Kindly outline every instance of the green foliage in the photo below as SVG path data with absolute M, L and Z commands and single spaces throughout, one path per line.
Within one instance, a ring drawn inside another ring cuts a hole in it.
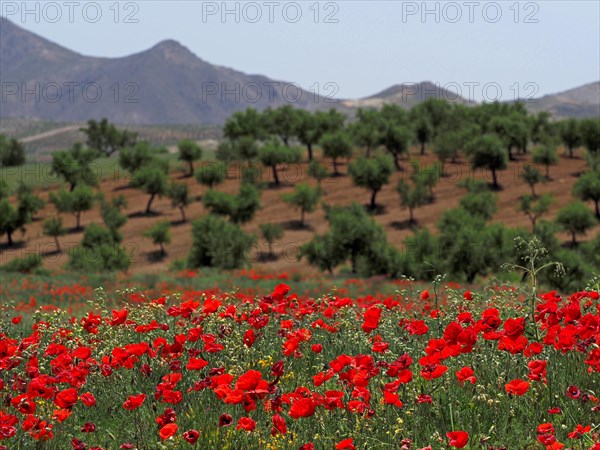
M 223 130 L 223 133 L 225 137 L 232 141 L 234 141 L 242 137 L 251 137 L 253 141 L 264 139 L 266 132 L 261 114 L 253 108 L 249 108 L 242 112 L 236 112 L 226 120 Z
M 564 120 L 558 123 L 559 134 L 561 140 L 568 150 L 570 159 L 574 157 L 574 150 L 582 144 L 582 137 L 580 125 L 580 121 L 571 118 L 571 119 Z
M 123 247 L 113 240 L 113 234 L 110 230 L 95 223 L 91 223 L 86 229 L 82 240 L 80 244 L 69 252 L 69 260 L 68 267 L 73 270 L 89 273 L 121 271 L 125 271 L 131 265 L 131 257 Z
M 121 149 L 135 145 L 137 138 L 137 134 L 124 130 L 120 130 L 113 124 L 109 123 L 107 119 L 103 118 L 100 122 L 93 120 L 88 120 L 86 128 L 79 129 L 87 136 L 87 146 L 99 153 L 103 153 L 107 156 L 110 156 Z
M 332 159 L 334 171 L 334 175 L 339 176 L 340 174 L 337 162 L 339 158 L 349 158 L 352 154 L 352 142 L 348 134 L 344 131 L 337 131 L 324 134 L 320 140 L 320 144 L 322 147 L 324 156 Z
M 233 223 L 245 223 L 251 221 L 260 207 L 260 190 L 253 185 L 245 183 L 240 186 L 239 195 L 231 194 L 211 189 L 202 198 L 204 206 L 214 214 L 228 216 Z
M 8 167 L 19 166 L 25 163 L 26 159 L 25 154 L 25 148 L 23 144 L 16 139 L 8 139 L 4 134 L 0 133 L 0 167 Z
M 210 214 L 192 223 L 192 245 L 187 261 L 189 267 L 217 267 L 223 269 L 234 269 L 246 266 L 248 262 L 248 253 L 255 240 L 253 236 L 245 233 L 238 225 L 215 215 Z
M 470 191 L 460 199 L 460 206 L 467 212 L 473 216 L 481 217 L 485 221 L 489 221 L 497 210 L 497 202 L 496 195 L 487 189 L 479 191 Z
M 521 197 L 518 209 L 520 211 L 527 215 L 532 225 L 532 233 L 535 233 L 537 220 L 543 215 L 547 213 L 553 200 L 553 197 L 547 194 L 545 194 L 537 198 L 531 195 L 526 195 Z
M 7 241 L 9 246 L 13 245 L 13 240 L 12 236 L 15 231 L 20 228 L 23 229 L 24 225 L 20 219 L 17 210 L 10 202 L 7 198 L 5 198 L 0 200 L 0 234 L 7 234 Z
M 399 159 L 400 155 L 408 153 L 409 145 L 412 138 L 412 131 L 406 126 L 399 125 L 395 122 L 390 122 L 385 125 L 380 136 L 380 144 L 383 145 L 393 158 L 394 164 L 397 170 L 401 170 Z
M 473 169 L 484 168 L 488 169 L 492 172 L 493 184 L 495 188 L 499 187 L 497 176 L 497 171 L 506 169 L 508 162 L 508 154 L 501 141 L 497 136 L 488 134 L 475 139 L 468 144 L 469 152 L 471 156 L 471 165 Z
M 317 160 L 312 160 L 308 166 L 308 174 L 317 181 L 318 185 L 324 179 L 330 176 L 330 171 Z
M 195 141 L 189 140 L 181 140 L 178 144 L 178 151 L 179 149 L 178 159 L 188 163 L 189 171 L 189 176 L 194 176 L 194 162 L 200 159 L 202 155 L 202 149 Z
M 404 240 L 400 263 L 400 271 L 401 273 L 419 280 L 431 280 L 443 270 L 443 260 L 439 252 L 439 244 L 437 238 L 431 234 L 427 228 L 420 230 L 416 230 L 414 234 L 408 237 Z
M 80 143 L 76 143 L 70 150 L 53 152 L 52 157 L 51 169 L 53 173 L 62 178 L 70 185 L 70 191 L 74 190 L 76 186 L 83 184 L 95 187 L 98 183 L 98 177 L 93 168 L 92 163 L 97 154 L 92 150 L 84 148 Z
M 307 183 L 297 183 L 293 192 L 282 196 L 283 200 L 301 210 L 300 226 L 304 226 L 305 213 L 313 212 L 316 208 L 319 202 L 321 195 L 321 190 L 317 187 L 312 187 Z
M 531 165 L 526 165 L 523 169 L 521 174 L 521 178 L 530 186 L 533 197 L 537 196 L 535 189 L 535 185 L 544 180 L 543 176 L 539 170 L 535 166 Z
M 329 232 L 323 236 L 316 236 L 306 244 L 301 247 L 301 257 L 306 258 L 310 264 L 326 270 L 332 271 L 337 266 L 349 260 L 351 264 L 352 273 L 359 273 L 359 263 L 360 265 L 360 273 L 371 275 L 375 273 L 390 273 L 386 263 L 391 260 L 389 246 L 383 228 L 374 221 L 359 204 L 354 203 L 349 207 L 326 207 L 326 217 L 329 223 Z
M 515 148 L 525 152 L 529 138 L 529 131 L 524 113 L 514 112 L 508 115 L 496 116 L 490 121 L 489 126 L 502 141 L 508 153 L 509 159 L 513 159 L 512 149 Z
M 159 245 L 161 255 L 166 255 L 166 252 L 164 248 L 164 244 L 169 244 L 171 241 L 170 222 L 166 220 L 156 222 L 150 229 L 144 231 L 143 236 L 148 238 L 152 240 L 155 245 Z
M 393 162 L 391 158 L 387 156 L 377 156 L 374 158 L 361 157 L 349 165 L 349 173 L 352 178 L 355 185 L 365 188 L 371 191 L 370 207 L 373 211 L 376 207 L 376 195 L 384 186 L 389 183 L 389 178 L 394 169 Z
M 228 141 L 224 141 L 219 144 L 215 153 L 215 158 L 219 161 L 225 163 L 223 164 L 228 164 L 238 159 L 238 155 L 234 146 L 232 142 Z
M 34 273 L 38 272 L 44 262 L 41 256 L 37 254 L 28 254 L 22 258 L 17 258 L 1 266 L 0 267 L 0 272 L 9 272 L 30 273 Z
M 224 182 L 226 178 L 227 172 L 227 167 L 226 163 L 222 162 L 212 162 L 208 163 L 202 164 L 199 170 L 196 174 L 196 180 L 203 185 L 207 186 L 212 189 L 215 186 Z
M 597 223 L 593 213 L 583 202 L 574 202 L 558 211 L 556 218 L 556 222 L 561 230 L 571 234 L 572 238 L 572 243 L 574 246 L 577 244 L 576 235 L 583 235 Z
M 143 167 L 134 174 L 131 182 L 132 186 L 141 190 L 150 196 L 149 200 L 146 207 L 146 214 L 150 214 L 152 202 L 156 196 L 160 197 L 167 194 L 168 190 L 167 180 L 167 176 L 164 170 L 160 167 L 153 165 Z
M 191 199 L 189 197 L 189 192 L 187 184 L 174 182 L 171 182 L 168 191 L 168 196 L 171 200 L 172 207 L 179 208 L 182 218 L 182 222 L 186 222 L 185 208 L 191 203 Z
M 580 126 L 580 130 L 583 144 L 587 149 L 590 154 L 597 156 L 600 152 L 600 119 L 596 118 L 589 118 L 581 121 Z
M 268 133 L 278 136 L 286 147 L 289 147 L 290 141 L 296 132 L 300 118 L 298 111 L 290 105 L 287 104 L 274 109 L 269 108 L 262 112 L 262 122 L 264 127 Z
M 590 171 L 580 176 L 573 187 L 573 196 L 584 201 L 593 201 L 595 205 L 595 210 L 597 218 L 600 218 L 600 172 L 594 171 Z
M 533 153 L 533 163 L 544 165 L 546 167 L 546 171 L 545 175 L 546 179 L 550 179 L 549 169 L 550 165 L 556 165 L 558 162 L 558 156 L 556 152 L 556 148 L 554 145 L 547 143 L 548 144 L 543 144 L 536 147 Z
M 275 241 L 282 238 L 284 234 L 284 228 L 281 224 L 273 223 L 264 223 L 259 225 L 260 230 L 263 238 L 268 244 L 269 248 L 269 255 L 272 259 L 274 257 L 273 244 Z
M 122 148 L 119 152 L 119 166 L 133 175 L 140 169 L 145 166 L 146 166 L 155 161 L 156 158 L 154 150 L 147 141 L 142 141 L 131 147 Z
M 118 230 L 127 222 L 127 218 L 120 209 L 126 206 L 126 201 L 124 196 L 120 195 L 115 197 L 109 202 L 102 198 L 101 201 L 101 214 L 104 224 L 111 233 L 114 242 L 121 242 L 122 236 Z
M 404 180 L 400 180 L 396 188 L 396 190 L 400 196 L 401 205 L 409 210 L 409 223 L 415 223 L 414 214 L 414 210 L 429 203 L 431 199 L 430 194 L 426 186 L 423 183 L 411 184 Z
M 62 219 L 57 216 L 48 219 L 44 221 L 43 226 L 43 230 L 45 235 L 49 236 L 54 238 L 57 249 L 58 252 L 62 252 L 61 247 L 59 242 L 58 237 L 62 236 L 66 234 L 66 230 L 63 225 Z
M 360 146 L 365 147 L 366 151 L 366 156 L 369 157 L 372 150 L 374 150 L 379 144 L 381 140 L 380 134 L 383 126 L 383 119 L 379 111 L 372 109 L 359 108 L 356 112 L 356 121 L 350 125 L 349 130 L 355 142 Z
M 278 165 L 297 163 L 301 160 L 301 151 L 297 148 L 287 147 L 274 140 L 272 140 L 259 149 L 258 158 L 262 164 L 272 169 L 273 178 L 276 185 L 280 184 L 277 168 Z
M 36 213 L 43 208 L 45 204 L 44 200 L 34 194 L 31 187 L 21 182 L 18 187 L 16 193 L 18 204 L 17 209 L 19 217 L 21 217 L 23 223 L 28 223 L 32 221 Z
M 96 197 L 93 191 L 89 186 L 81 185 L 76 187 L 73 191 L 66 191 L 63 187 L 58 191 L 50 193 L 49 198 L 59 212 L 73 214 L 76 218 L 76 228 L 77 230 L 81 229 L 80 221 L 82 212 L 89 211 L 94 205 Z

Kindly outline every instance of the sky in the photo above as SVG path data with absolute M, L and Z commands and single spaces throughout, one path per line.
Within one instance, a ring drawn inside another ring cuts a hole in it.
M 600 1 L 459 1 L 455 2 L 387 1 L 246 1 L 242 2 L 168 1 L 59 1 L 29 2 L 0 0 L 0 14 L 22 27 L 72 50 L 89 56 L 120 57 L 146 50 L 164 39 L 175 39 L 205 61 L 252 74 L 262 74 L 274 79 L 292 82 L 321 95 L 340 98 L 359 98 L 372 95 L 392 85 L 430 81 L 475 101 L 538 97 L 600 80 Z

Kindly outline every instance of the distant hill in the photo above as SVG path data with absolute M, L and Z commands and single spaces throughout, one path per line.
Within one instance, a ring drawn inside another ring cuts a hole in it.
M 0 17 L 0 72 L 3 94 L 7 101 L 0 103 L 0 117 L 25 118 L 47 121 L 78 123 L 106 117 L 113 122 L 130 125 L 180 125 L 184 124 L 221 125 L 233 112 L 252 107 L 260 110 L 288 103 L 300 108 L 315 110 L 334 108 L 351 114 L 356 107 L 379 107 L 385 103 L 396 103 L 408 109 L 430 97 L 466 104 L 476 104 L 430 82 L 395 85 L 377 94 L 359 100 L 341 99 L 327 99 L 301 89 L 292 83 L 274 80 L 262 75 L 249 75 L 236 70 L 208 63 L 174 40 L 163 41 L 148 50 L 121 58 L 104 58 L 84 56 L 51 42 Z M 530 100 L 527 106 L 533 111 L 548 110 L 558 117 L 583 117 L 600 115 L 600 82 L 556 94 L 545 96 L 534 102 Z
M 426 81 L 421 83 L 401 84 L 392 86 L 374 95 L 362 99 L 354 100 L 346 100 L 342 101 L 343 105 L 350 108 L 361 107 L 370 108 L 378 108 L 387 103 L 397 104 L 408 109 L 429 98 L 433 98 L 445 100 L 453 103 L 468 104 L 476 104 L 464 98 L 452 91 L 445 89 L 434 83 Z
M 538 99 L 528 101 L 526 104 L 527 108 L 532 112 L 549 111 L 555 118 L 563 118 L 572 117 L 576 118 L 593 117 L 600 117 L 600 81 L 596 82 L 555 94 L 544 96 Z
M 250 75 L 231 69 L 214 65 L 202 60 L 176 41 L 170 40 L 164 41 L 146 51 L 121 58 L 99 58 L 80 55 L 27 31 L 4 19 L 0 19 L 0 70 L 4 90 L 13 89 L 17 95 L 7 95 L 7 101 L 1 105 L 0 117 L 27 117 L 49 120 L 75 122 L 106 117 L 115 122 L 125 124 L 221 124 L 234 112 L 251 106 L 262 110 L 269 106 L 275 107 L 288 103 L 307 109 L 317 109 L 326 100 L 310 92 L 301 90 L 292 83 L 273 80 L 261 75 Z M 25 88 L 32 90 L 37 86 L 39 90 L 39 99 L 33 94 L 22 97 Z M 64 83 L 79 83 L 78 87 Z

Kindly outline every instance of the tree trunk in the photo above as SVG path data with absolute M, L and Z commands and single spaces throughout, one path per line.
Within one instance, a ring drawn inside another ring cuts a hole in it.
M 76 183 L 72 183 L 74 182 L 70 183 L 70 186 L 69 191 L 72 192 L 73 192 L 76 186 Z
M 313 144 L 309 143 L 307 145 L 308 156 L 308 160 L 309 162 L 313 160 L 313 152 L 312 145 Z
M 394 164 L 397 171 L 401 171 L 402 169 L 399 162 L 398 157 L 398 156 L 395 152 L 393 155 Z
M 596 199 L 598 200 L 595 200 L 595 204 L 596 216 L 599 220 L 600 218 L 600 199 Z
M 277 171 L 276 165 L 273 165 L 272 168 L 272 172 L 274 180 L 276 185 L 278 185 L 280 184 Z
M 576 238 L 576 234 L 575 232 L 571 232 L 572 234 L 572 244 L 574 248 L 577 244 Z
M 533 197 L 537 198 L 537 195 L 535 191 L 535 184 L 530 184 L 531 190 Z
M 189 176 L 192 177 L 194 176 L 194 168 L 193 161 L 189 161 Z
M 333 161 L 334 173 L 335 176 L 339 176 L 340 174 L 338 170 L 337 162 L 337 158 L 332 158 Z
M 512 161 L 514 161 L 515 160 L 514 156 L 512 152 L 512 146 L 509 146 L 508 149 L 509 160 Z
M 156 194 L 151 194 L 150 198 L 147 204 L 146 210 L 146 214 L 150 214 L 151 212 L 151 206 Z
M 12 237 L 12 231 L 7 231 L 6 235 L 7 233 L 8 246 L 12 246 L 14 243 Z
M 81 229 L 80 223 L 81 211 L 78 211 L 76 214 L 76 229 L 79 230 Z
M 357 264 L 356 257 L 353 253 L 351 256 L 351 270 L 353 274 L 356 274 L 357 272 Z
M 166 250 L 165 252 L 164 246 L 162 242 L 159 243 L 161 255 L 164 256 L 166 255 Z
M 409 207 L 409 223 L 412 224 L 415 222 L 413 212 L 413 208 L 411 207 Z
M 269 255 L 272 259 L 274 256 L 272 242 L 268 242 L 269 254 Z
M 180 208 L 180 210 L 182 218 L 182 222 L 184 222 L 185 224 L 186 220 L 185 209 L 182 205 Z
M 370 207 L 373 212 L 376 208 L 376 196 L 378 192 L 378 190 L 373 190 L 371 196 Z
M 425 142 L 423 142 L 425 141 L 421 142 L 420 154 L 423 155 L 425 155 Z
M 550 180 L 549 171 L 549 164 L 547 164 L 546 166 L 546 170 L 545 172 L 547 181 L 548 180 Z
M 492 169 L 493 183 L 494 188 L 498 189 L 498 184 L 496 170 L 494 169 Z
M 368 145 L 366 147 L 366 157 L 369 158 L 371 153 L 371 147 L 372 146 Z
M 574 154 L 573 147 L 574 146 L 570 145 L 568 147 L 569 156 L 570 158 L 574 158 Z
M 289 137 L 285 136 L 282 136 L 282 140 L 285 146 L 288 147 L 289 147 Z
M 57 236 L 54 236 L 55 243 L 57 248 L 57 250 L 59 253 L 63 253 L 62 252 L 59 241 Z
M 301 215 L 300 224 L 303 228 L 304 226 L 305 210 L 304 208 L 301 208 Z

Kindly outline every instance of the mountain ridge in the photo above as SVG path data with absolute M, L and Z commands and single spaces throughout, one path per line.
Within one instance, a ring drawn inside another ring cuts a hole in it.
M 149 48 L 133 54 L 114 58 L 85 56 L 28 31 L 0 16 L 0 76 L 2 80 L 3 97 L 0 106 L 0 117 L 27 117 L 44 120 L 73 122 L 106 117 L 119 124 L 145 125 L 158 124 L 192 124 L 221 125 L 234 112 L 251 107 L 261 110 L 286 104 L 309 110 L 318 110 L 335 108 L 351 115 L 357 107 L 377 108 L 386 103 L 396 103 L 408 109 L 429 97 L 442 98 L 468 105 L 477 104 L 431 82 L 396 84 L 370 96 L 359 99 L 329 99 L 302 89 L 293 83 L 269 78 L 265 75 L 247 74 L 229 67 L 214 65 L 204 60 L 176 40 L 166 39 Z M 552 112 L 555 117 L 577 117 L 600 116 L 600 81 L 528 101 L 526 105 L 533 113 L 544 110 Z

